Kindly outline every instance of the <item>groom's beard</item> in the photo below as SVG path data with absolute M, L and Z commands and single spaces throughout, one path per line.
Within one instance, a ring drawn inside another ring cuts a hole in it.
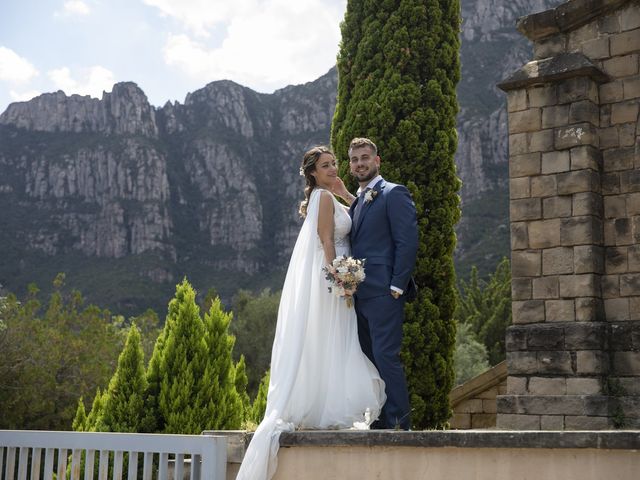
M 379 169 L 375 166 L 372 168 L 367 172 L 361 176 L 356 173 L 353 173 L 354 176 L 359 183 L 363 184 L 367 184 L 374 178 L 379 174 Z

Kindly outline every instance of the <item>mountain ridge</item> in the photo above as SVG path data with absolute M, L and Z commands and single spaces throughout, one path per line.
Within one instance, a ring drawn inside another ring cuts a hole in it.
M 287 86 L 270 94 L 259 93 L 230 80 L 216 80 L 186 95 L 184 103 L 170 102 L 155 108 L 135 82 L 120 82 L 100 99 L 58 92 L 43 94 L 30 101 L 11 104 L 0 116 L 0 212 L 0 245 L 7 254 L 0 261 L 0 284 L 13 291 L 24 291 L 28 282 L 35 281 L 45 288 L 57 271 L 66 271 L 69 285 L 82 287 L 90 300 L 123 313 L 138 313 L 149 305 L 161 311 L 176 282 L 185 275 L 202 291 L 214 286 L 227 302 L 238 288 L 279 288 L 300 223 L 296 208 L 302 197 L 303 181 L 298 175 L 299 159 L 309 146 L 329 143 L 329 131 L 336 100 L 337 74 L 334 67 L 315 81 Z M 515 17 L 560 3 L 542 0 L 463 0 L 462 77 L 458 90 L 461 108 L 458 118 L 459 145 L 456 160 L 463 185 L 461 192 L 463 217 L 457 229 L 456 267 L 463 278 L 473 263 L 486 275 L 509 250 L 507 175 L 507 141 L 505 99 L 494 85 L 530 57 L 530 47 L 515 29 Z

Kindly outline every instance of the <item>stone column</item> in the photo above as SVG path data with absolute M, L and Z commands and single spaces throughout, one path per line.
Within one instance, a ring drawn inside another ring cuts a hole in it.
M 640 5 L 619 0 L 572 0 L 555 9 L 520 19 L 518 28 L 533 41 L 536 58 L 500 85 L 508 95 L 513 324 L 507 331 L 508 394 L 498 397 L 497 427 L 519 429 L 601 429 L 638 424 L 640 380 L 640 321 L 640 290 L 640 226 L 640 192 L 640 180 L 637 133 L 638 105 L 638 54 L 622 59 L 618 55 L 640 50 Z M 629 101 L 609 106 L 608 98 L 624 97 L 624 82 L 613 81 L 622 72 L 627 78 Z M 630 32 L 621 32 L 624 23 Z M 623 135 L 625 147 L 618 145 Z

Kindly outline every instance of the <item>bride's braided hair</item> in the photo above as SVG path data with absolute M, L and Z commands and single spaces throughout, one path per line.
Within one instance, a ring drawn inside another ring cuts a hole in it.
M 300 169 L 300 175 L 305 176 L 304 200 L 300 203 L 299 212 L 302 218 L 305 218 L 307 213 L 307 208 L 311 193 L 316 186 L 316 179 L 311 173 L 315 171 L 315 165 L 321 155 L 326 153 L 335 157 L 330 148 L 325 146 L 316 146 L 307 151 L 304 155 Z

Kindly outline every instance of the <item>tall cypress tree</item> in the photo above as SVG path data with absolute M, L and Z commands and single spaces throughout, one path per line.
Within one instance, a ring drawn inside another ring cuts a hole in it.
M 220 300 L 217 296 L 213 301 L 204 319 L 209 356 L 212 361 L 208 375 L 212 381 L 211 390 L 212 398 L 215 404 L 213 415 L 210 419 L 208 428 L 215 429 L 239 429 L 244 419 L 243 393 L 246 397 L 246 372 L 243 358 L 239 366 L 243 377 L 237 385 L 244 390 L 239 394 L 236 385 L 236 370 L 232 358 L 232 353 L 235 341 L 235 337 L 229 333 L 229 326 L 233 315 L 224 311 Z
M 418 300 L 407 306 L 402 355 L 407 373 L 413 411 L 412 420 L 416 428 L 445 426 L 451 414 L 448 397 L 454 381 L 453 356 L 455 345 L 455 276 L 453 264 L 455 241 L 454 225 L 460 217 L 458 192 L 460 183 L 455 173 L 454 155 L 457 143 L 456 126 L 457 102 L 455 88 L 460 76 L 459 49 L 460 0 L 348 0 L 338 61 L 338 100 L 332 127 L 332 145 L 340 161 L 342 178 L 348 178 L 348 146 L 352 137 L 370 137 L 378 146 L 382 161 L 382 174 L 389 180 L 407 184 L 417 207 L 420 242 L 414 276 L 419 287 Z
M 232 360 L 233 337 L 228 334 L 228 326 L 232 316 L 223 312 L 219 300 L 215 301 L 203 320 L 195 300 L 195 292 L 186 279 L 176 287 L 175 297 L 170 302 L 165 326 L 156 343 L 147 374 L 149 384 L 145 404 L 148 412 L 143 425 L 147 431 L 173 433 L 197 434 L 206 429 L 239 429 L 242 421 L 242 400 L 235 387 L 235 370 Z
M 259 385 L 258 391 L 251 408 L 251 411 L 248 418 L 249 421 L 254 423 L 257 425 L 261 422 L 265 415 L 268 391 L 270 379 L 270 369 L 264 375 Z
M 87 417 L 83 399 L 82 395 L 78 400 L 78 404 L 76 414 L 72 423 L 72 430 L 81 432 L 86 431 Z
M 140 333 L 136 325 L 132 324 L 129 330 L 124 348 L 119 357 L 117 368 L 109 384 L 104 402 L 102 416 L 102 425 L 106 431 L 119 432 L 138 432 L 142 430 L 142 421 L 144 413 L 144 397 L 147 386 L 146 374 L 144 366 L 144 355 Z
M 141 432 L 144 418 L 144 398 L 147 387 L 146 373 L 144 366 L 144 354 L 140 332 L 134 322 L 130 328 L 122 351 L 118 359 L 116 370 L 109 383 L 107 390 L 102 394 L 98 388 L 90 415 L 86 416 L 82 398 L 79 399 L 76 415 L 72 427 L 74 431 L 127 432 Z M 82 452 L 80 472 L 85 469 L 85 452 Z M 69 477 L 71 465 L 69 463 L 67 470 Z M 98 468 L 96 464 L 94 475 L 98 474 Z M 128 455 L 125 459 L 125 471 L 128 460 Z M 110 466 L 109 477 L 113 473 Z
M 154 433 L 162 431 L 165 424 L 165 420 L 159 408 L 159 398 L 161 386 L 162 374 L 162 363 L 165 339 L 165 333 L 168 329 L 167 323 L 156 339 L 147 370 L 147 389 L 144 400 L 145 410 L 141 431 L 146 432 Z
M 248 378 L 246 368 L 245 356 L 241 354 L 240 358 L 235 367 L 235 388 L 240 397 L 242 408 L 242 418 L 244 422 L 247 419 L 251 408 L 251 404 L 249 396 L 247 392 Z
M 106 401 L 106 392 L 102 392 L 98 387 L 93 401 L 91 410 L 84 424 L 84 431 L 95 432 L 104 431 L 102 424 L 102 418 L 105 399 Z M 79 415 L 77 411 L 76 416 Z
M 202 395 L 197 390 L 206 374 L 208 359 L 204 325 L 199 313 L 199 308 L 195 301 L 195 292 L 185 279 L 176 289 L 175 297 L 170 301 L 164 330 L 161 336 L 163 340 L 156 344 L 150 365 L 149 378 L 149 386 L 155 394 L 152 403 L 158 421 L 153 430 L 160 432 L 198 434 L 204 429 L 203 424 L 212 413 L 207 406 L 210 399 L 209 395 Z

